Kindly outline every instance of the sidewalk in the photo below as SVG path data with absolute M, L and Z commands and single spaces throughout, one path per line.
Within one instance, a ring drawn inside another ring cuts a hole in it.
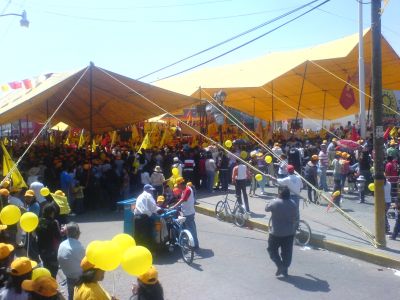
M 332 208 L 327 213 L 327 204 L 322 201 L 320 206 L 312 204 L 304 205 L 302 200 L 300 206 L 300 217 L 310 224 L 312 232 L 312 245 L 318 247 L 371 262 L 382 266 L 400 269 L 400 238 L 395 241 L 388 239 L 386 248 L 382 249 L 378 249 L 373 246 L 360 230 Z M 369 196 L 366 197 L 366 203 L 362 204 L 358 203 L 357 193 L 341 195 L 343 200 L 341 207 L 349 215 L 373 234 L 374 234 L 374 212 L 373 197 Z M 266 230 L 270 214 L 264 211 L 266 204 L 277 195 L 277 187 L 270 187 L 265 189 L 266 195 L 253 197 L 249 197 L 249 204 L 251 212 L 249 223 L 250 227 Z M 226 193 L 216 192 L 211 195 L 203 191 L 198 191 L 197 195 L 198 207 L 196 211 L 210 215 L 214 215 L 215 206 L 217 202 L 224 199 Z M 229 199 L 235 201 L 234 188 L 230 185 Z M 390 227 L 392 231 L 394 225 L 394 220 L 389 218 Z M 306 192 L 304 189 L 301 194 L 306 198 Z M 261 192 L 258 188 L 256 193 Z

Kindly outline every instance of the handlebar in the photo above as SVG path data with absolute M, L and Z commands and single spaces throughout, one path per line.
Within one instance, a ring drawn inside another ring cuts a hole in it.
M 160 215 L 161 218 L 165 218 L 170 217 L 176 214 L 177 212 L 177 210 L 175 209 L 170 209 L 172 210 L 168 210 Z

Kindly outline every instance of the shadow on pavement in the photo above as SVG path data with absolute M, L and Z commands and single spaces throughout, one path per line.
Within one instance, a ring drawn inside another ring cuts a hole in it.
M 305 274 L 306 277 L 298 276 L 294 275 L 290 275 L 286 278 L 282 277 L 278 278 L 279 280 L 287 282 L 291 284 L 297 288 L 305 291 L 316 292 L 323 292 L 328 293 L 331 289 L 330 290 L 329 284 L 326 280 L 322 280 L 316 277 L 309 274 Z
M 199 248 L 195 253 L 195 260 L 198 256 L 201 259 L 209 258 L 214 256 L 214 253 L 212 249 Z
M 78 215 L 72 217 L 68 217 L 69 221 L 80 223 L 102 222 L 118 221 L 122 221 L 123 219 L 123 212 L 121 211 L 113 211 L 115 212 L 108 210 L 95 210 L 97 211 L 92 211 L 88 212 Z

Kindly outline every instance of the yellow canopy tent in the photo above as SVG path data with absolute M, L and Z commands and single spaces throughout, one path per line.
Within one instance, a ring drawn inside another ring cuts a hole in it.
M 104 132 L 119 128 L 160 115 L 163 111 L 147 101 L 117 81 L 118 80 L 152 101 L 167 111 L 175 111 L 196 104 L 199 100 L 157 87 L 93 66 L 91 73 L 89 69 L 76 86 L 54 118 L 51 123 L 63 121 L 72 127 L 90 129 L 90 91 L 92 87 L 92 120 L 93 132 Z M 28 116 L 30 120 L 36 121 L 41 123 L 45 122 L 63 100 L 87 68 L 75 72 L 54 74 L 38 86 L 22 94 L 10 94 L 0 99 L 0 119 L 3 124 L 16 120 L 24 116 Z M 110 74 L 113 78 L 106 74 Z
M 358 33 L 341 39 L 307 49 L 268 54 L 252 60 L 231 65 L 204 69 L 181 76 L 157 82 L 157 86 L 165 88 L 201 99 L 208 98 L 221 88 L 228 94 L 224 104 L 262 119 L 275 121 L 294 118 L 335 119 L 359 112 L 358 92 L 354 90 L 356 102 L 346 110 L 340 103 L 339 98 L 349 78 L 351 84 L 358 87 Z M 383 89 L 400 89 L 400 58 L 391 47 L 384 37 L 382 37 L 382 61 Z M 371 34 L 368 29 L 364 34 L 364 42 L 366 70 L 366 93 L 369 94 L 370 86 Z M 366 97 L 367 104 L 370 99 Z
M 69 125 L 63 122 L 58 122 L 57 124 L 52 127 L 51 126 L 51 130 L 64 131 L 67 129 L 68 129 Z

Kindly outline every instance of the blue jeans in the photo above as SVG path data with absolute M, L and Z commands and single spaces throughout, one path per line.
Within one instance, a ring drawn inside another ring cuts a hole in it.
M 325 192 L 328 191 L 327 180 L 326 176 L 327 168 L 325 167 L 320 167 L 319 170 L 320 179 L 319 188 L 324 190 Z
M 68 300 L 73 300 L 74 293 L 74 289 L 76 284 L 78 281 L 78 279 L 76 278 L 68 278 L 68 277 L 66 278 L 67 282 L 68 296 Z
M 207 190 L 210 192 L 214 191 L 213 190 L 215 176 L 215 172 L 213 171 L 206 171 L 207 179 Z
M 186 217 L 185 223 L 185 227 L 192 235 L 194 240 L 195 248 L 197 248 L 199 247 L 199 243 L 197 235 L 197 231 L 195 221 L 195 214 L 191 214 L 193 215 L 184 216 Z

